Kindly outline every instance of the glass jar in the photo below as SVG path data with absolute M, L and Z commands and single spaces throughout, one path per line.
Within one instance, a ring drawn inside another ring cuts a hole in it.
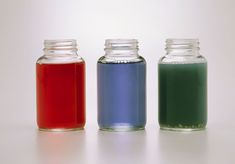
M 77 47 L 76 40 L 44 40 L 44 55 L 37 60 L 36 65 L 36 86 L 37 108 L 37 123 L 40 130 L 58 131 L 62 131 L 82 129 L 85 124 L 85 63 L 83 59 L 77 54 Z
M 138 55 L 138 44 L 137 40 L 133 39 L 108 39 L 105 43 L 105 56 L 102 56 L 98 61 L 97 68 L 98 72 L 98 123 L 101 130 L 120 131 L 126 131 L 139 130 L 144 129 L 146 122 L 146 63 L 144 58 Z
M 161 58 L 158 65 L 159 85 L 159 123 L 161 129 L 169 130 L 188 131 L 197 130 L 201 130 L 206 127 L 207 119 L 207 62 L 205 58 L 199 54 L 199 43 L 198 39 L 166 39 L 166 55 Z

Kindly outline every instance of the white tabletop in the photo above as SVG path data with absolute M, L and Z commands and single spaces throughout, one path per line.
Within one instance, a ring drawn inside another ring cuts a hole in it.
M 85 130 L 81 131 L 67 132 L 40 132 L 34 127 L 20 126 L 1 128 L 1 145 L 0 149 L 1 155 L 1 163 L 4 164 L 14 163 L 31 164 L 37 163 L 44 164 L 61 164 L 76 163 L 80 164 L 93 163 L 97 163 L 101 164 L 106 163 L 118 164 L 125 163 L 153 163 L 166 164 L 170 163 L 177 164 L 219 164 L 223 163 L 226 164 L 235 163 L 235 152 L 234 148 L 235 144 L 235 126 L 232 126 L 224 124 L 212 124 L 204 131 L 190 132 L 184 133 L 164 131 L 159 130 L 157 125 L 148 125 L 145 131 L 127 132 L 109 132 L 99 131 L 95 125 L 87 126 Z

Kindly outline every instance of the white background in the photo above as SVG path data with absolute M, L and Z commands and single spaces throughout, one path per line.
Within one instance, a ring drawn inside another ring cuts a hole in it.
M 235 129 L 235 107 L 234 103 L 235 97 L 235 64 L 234 44 L 235 40 L 235 0 L 229 0 L 0 0 L 0 77 L 0 163 L 102 163 L 126 163 L 202 163 L 234 163 Z M 208 59 L 208 104 L 209 118 L 207 131 L 185 134 L 159 131 L 157 120 L 158 99 L 157 78 L 157 63 L 160 56 L 164 55 L 165 38 L 199 38 L 202 55 Z M 78 39 L 79 54 L 86 60 L 87 100 L 87 124 L 85 131 L 66 133 L 46 133 L 38 132 L 35 118 L 36 114 L 35 87 L 35 63 L 38 58 L 43 55 L 43 39 L 69 39 Z M 96 63 L 99 57 L 103 55 L 104 40 L 108 38 L 135 38 L 139 40 L 140 53 L 147 61 L 147 121 L 146 130 L 141 132 L 125 133 L 108 133 L 98 131 L 97 121 Z

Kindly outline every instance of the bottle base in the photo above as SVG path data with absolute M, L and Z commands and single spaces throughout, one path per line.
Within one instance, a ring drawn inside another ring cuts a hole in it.
M 103 131 L 117 132 L 121 132 L 136 131 L 143 130 L 146 128 L 143 126 L 138 126 L 124 125 L 119 126 L 121 125 L 114 125 L 116 126 L 104 127 L 100 127 L 100 130 Z
M 80 128 L 38 128 L 39 131 L 52 132 L 62 132 L 73 131 L 77 131 L 85 129 L 82 127 Z
M 197 131 L 201 131 L 207 129 L 205 127 L 191 128 L 187 128 L 173 127 L 160 127 L 161 130 L 171 131 L 186 132 Z

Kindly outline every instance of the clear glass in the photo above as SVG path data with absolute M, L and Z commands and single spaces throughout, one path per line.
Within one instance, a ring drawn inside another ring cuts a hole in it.
M 139 55 L 138 52 L 138 41 L 135 39 L 107 39 L 105 42 L 105 55 L 100 58 L 98 62 L 105 63 L 124 63 L 139 62 L 144 61 L 144 58 Z
M 166 46 L 165 51 L 166 49 L 166 55 L 160 58 L 159 62 L 160 64 L 169 63 L 173 64 L 182 63 L 180 64 L 187 63 L 202 63 L 206 62 L 206 60 L 199 52 L 200 48 L 199 47 L 199 40 L 197 39 L 167 39 L 166 42 Z
M 76 40 L 44 40 L 44 55 L 37 60 L 36 65 L 36 74 L 37 116 L 37 122 L 39 130 L 46 131 L 65 131 L 78 130 L 82 129 L 85 125 L 85 63 L 83 59 L 77 54 L 77 47 Z
M 45 40 L 44 43 L 44 55 L 37 60 L 37 63 L 41 64 L 52 63 L 65 63 L 82 62 L 84 61 L 81 56 L 80 57 L 77 53 L 77 45 L 76 40 L 70 39 L 68 40 Z
M 162 57 L 159 61 L 158 67 L 159 83 L 159 120 L 160 128 L 166 130 L 185 131 L 200 130 L 205 129 L 207 121 L 207 61 L 203 56 L 199 54 L 199 43 L 198 39 L 166 39 L 166 55 Z
M 134 39 L 108 39 L 105 43 L 105 55 L 101 57 L 98 61 L 97 65 L 98 81 L 98 123 L 101 130 L 112 131 L 124 131 L 143 130 L 145 126 L 146 122 L 146 67 L 146 63 L 143 57 L 138 54 L 138 41 Z

